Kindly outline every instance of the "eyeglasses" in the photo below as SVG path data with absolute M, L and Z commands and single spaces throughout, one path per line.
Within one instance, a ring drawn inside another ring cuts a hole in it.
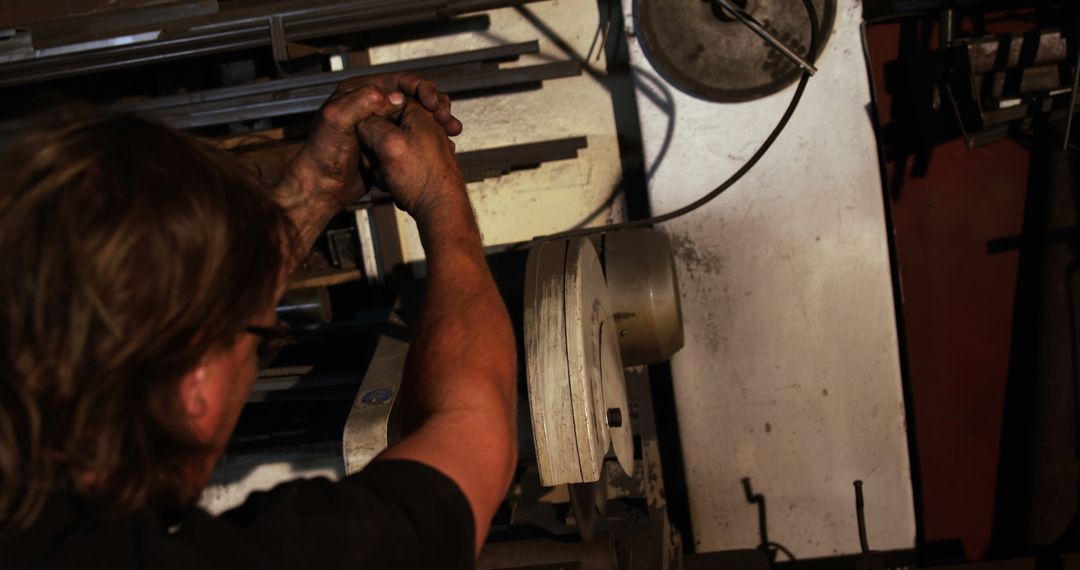
M 259 343 L 256 349 L 257 359 L 259 370 L 264 370 L 270 366 L 282 348 L 294 338 L 290 331 L 290 326 L 286 323 L 280 321 L 273 326 L 247 326 L 244 330 L 259 337 Z

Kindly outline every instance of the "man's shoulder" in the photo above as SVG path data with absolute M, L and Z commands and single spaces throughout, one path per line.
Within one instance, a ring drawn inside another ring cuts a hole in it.
M 190 568 L 211 569 L 337 567 L 391 568 L 418 567 L 466 568 L 473 567 L 473 523 L 471 509 L 463 494 L 450 479 L 423 463 L 394 460 L 374 463 L 361 472 L 334 482 L 324 478 L 291 481 L 251 495 L 241 506 L 215 517 L 200 509 L 191 510 L 174 525 L 148 507 L 119 517 L 101 517 L 77 506 L 77 502 L 61 497 L 51 498 L 45 512 L 29 530 L 0 540 L 0 568 L 15 570 L 49 568 Z

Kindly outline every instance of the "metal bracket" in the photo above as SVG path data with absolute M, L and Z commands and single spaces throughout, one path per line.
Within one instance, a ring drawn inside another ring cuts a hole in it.
M 407 355 L 410 345 L 407 335 L 392 332 L 381 335 L 346 422 L 342 439 L 345 474 L 352 474 L 360 471 L 389 445 L 391 428 L 390 417 L 402 382 Z M 403 333 L 407 330 L 406 324 L 398 314 L 401 303 L 400 298 L 389 318 L 390 329 Z

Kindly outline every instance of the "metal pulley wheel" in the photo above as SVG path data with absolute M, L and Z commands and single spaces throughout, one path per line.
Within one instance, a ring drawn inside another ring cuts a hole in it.
M 634 23 L 645 55 L 660 74 L 670 83 L 685 92 L 703 99 L 721 102 L 738 102 L 752 100 L 778 92 L 796 81 L 802 72 L 797 66 L 744 25 L 708 0 L 634 0 Z M 807 55 L 810 40 L 810 28 L 807 14 L 799 0 L 737 0 L 739 5 L 788 48 L 801 55 Z M 836 11 L 836 0 L 814 0 L 819 22 L 818 55 L 822 51 L 832 27 Z
M 608 233 L 604 237 L 604 264 L 610 301 L 620 347 L 623 365 L 628 366 L 658 363 L 667 360 L 684 345 L 684 338 L 678 282 L 670 241 L 665 234 L 650 228 L 639 228 Z
M 545 486 L 573 483 L 587 483 L 600 481 L 604 456 L 612 448 L 621 467 L 628 474 L 633 472 L 633 444 L 629 418 L 629 407 L 617 332 L 603 270 L 595 248 L 587 237 L 536 243 L 531 250 L 526 269 L 524 298 L 525 344 L 530 415 L 541 483 Z

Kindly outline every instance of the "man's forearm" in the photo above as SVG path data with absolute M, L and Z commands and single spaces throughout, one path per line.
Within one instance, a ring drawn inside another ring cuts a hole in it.
M 361 123 L 358 133 L 379 166 L 379 172 L 398 205 L 416 219 L 427 257 L 426 296 L 413 328 L 413 337 L 396 406 L 403 436 L 381 453 L 377 460 L 405 459 L 423 462 L 455 481 L 473 510 L 477 552 L 482 547 L 492 517 L 505 497 L 516 462 L 516 348 L 508 314 L 485 261 L 478 229 L 451 143 L 433 115 L 413 103 L 405 104 L 397 124 L 377 117 Z
M 492 419 L 504 418 L 511 424 L 515 412 L 516 350 L 508 314 L 487 265 L 478 228 L 465 191 L 461 189 L 444 194 L 445 198 L 417 220 L 427 259 L 426 295 L 410 354 L 408 375 L 420 397 L 414 410 L 419 417 L 459 408 L 491 406 Z M 470 392 L 494 397 L 486 399 L 461 397 Z
M 277 202 L 287 213 L 295 229 L 295 242 L 286 244 L 283 278 L 286 279 L 298 268 L 320 234 L 332 217 L 342 210 L 342 205 L 320 188 L 320 176 L 312 170 L 304 148 L 300 151 L 290 164 L 278 185 L 272 191 Z

